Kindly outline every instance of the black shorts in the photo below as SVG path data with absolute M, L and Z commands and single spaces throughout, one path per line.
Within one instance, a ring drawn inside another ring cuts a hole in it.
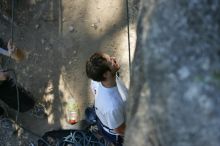
M 101 133 L 105 138 L 106 139 L 112 143 L 116 146 L 122 146 L 123 144 L 123 137 L 119 135 L 115 135 L 111 134 L 104 130 L 103 126 L 101 125 L 103 125 L 99 119 L 98 118 L 97 116 L 97 124 L 98 128 Z

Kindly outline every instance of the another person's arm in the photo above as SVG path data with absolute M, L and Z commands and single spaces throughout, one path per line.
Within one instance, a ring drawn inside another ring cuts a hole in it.
M 26 55 L 25 56 L 25 52 L 20 49 L 16 48 L 15 45 L 12 44 L 11 40 L 9 40 L 7 45 L 7 49 L 5 48 L 0 48 L 0 54 L 2 54 L 6 56 L 9 56 L 18 62 L 19 62 L 24 59 L 25 59 Z
M 8 50 L 3 49 L 5 48 L 0 48 L 0 54 L 7 56 L 10 56 Z
M 11 40 L 9 40 L 7 46 L 7 48 L 0 48 L 0 54 L 10 57 L 8 56 L 12 56 L 11 55 L 16 49 L 14 45 L 13 46 Z

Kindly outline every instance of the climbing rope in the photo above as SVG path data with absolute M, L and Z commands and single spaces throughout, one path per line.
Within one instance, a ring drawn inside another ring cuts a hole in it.
M 13 48 L 14 38 L 14 0 L 12 0 L 12 2 L 11 9 L 12 7 L 11 14 L 12 12 L 11 17 L 11 40 L 12 46 Z M 16 119 L 15 119 L 17 123 L 19 114 L 20 108 L 20 100 L 19 93 L 17 85 L 17 79 L 15 71 L 13 71 L 15 82 L 16 89 L 17 95 L 17 108 Z
M 48 146 L 52 145 L 51 143 L 52 141 L 53 145 L 60 146 L 74 145 L 79 146 L 107 146 L 108 144 L 108 143 L 105 139 L 101 138 L 100 139 L 96 138 L 96 137 L 93 133 L 89 131 L 79 130 L 64 130 L 60 132 L 62 133 L 65 132 L 66 134 L 62 136 L 62 138 L 57 138 L 61 136 L 56 135 L 56 131 L 54 131 L 50 132 L 45 135 L 40 139 L 39 140 L 38 144 L 42 146 Z M 50 138 L 50 142 L 46 141 Z
M 12 11 L 11 9 L 11 41 L 13 46 L 14 38 L 14 0 L 10 1 L 12 2 L 11 7 Z
M 129 18 L 130 20 L 129 15 L 129 7 L 128 0 L 126 0 L 126 5 L 127 19 L 127 30 L 128 42 L 128 46 L 129 60 L 129 64 L 130 78 L 131 76 L 131 52 L 130 49 L 131 51 L 130 46 L 130 29 Z
M 11 37 L 10 35 L 11 38 L 10 39 L 12 47 L 13 49 L 14 39 L 14 7 L 15 3 L 14 5 L 14 0 L 11 0 L 11 26 L 10 27 L 11 31 L 10 29 L 11 33 Z M 7 71 L 7 69 L 10 63 L 11 59 L 11 57 L 9 53 L 9 58 L 6 62 L 5 67 Z

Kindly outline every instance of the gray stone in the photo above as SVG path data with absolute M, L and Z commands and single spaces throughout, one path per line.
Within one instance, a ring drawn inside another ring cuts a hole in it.
M 143 0 L 140 5 L 141 6 L 137 28 L 137 43 L 133 63 L 132 74 L 127 109 L 127 126 L 124 145 L 131 146 L 219 146 L 220 142 L 220 107 L 219 89 L 220 75 L 220 68 L 219 64 L 220 60 L 219 46 L 220 38 L 220 1 L 216 0 L 209 1 L 205 0 Z
M 39 29 L 40 25 L 38 24 L 36 24 L 35 27 L 35 29 Z

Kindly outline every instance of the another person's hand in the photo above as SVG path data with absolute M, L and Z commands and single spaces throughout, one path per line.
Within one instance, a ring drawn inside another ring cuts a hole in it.
M 14 44 L 13 45 L 11 40 L 9 40 L 7 45 L 8 51 L 10 56 L 12 56 L 12 54 L 16 52 L 17 49 L 16 48 Z
M 8 41 L 7 49 L 8 47 L 9 56 L 12 56 L 10 57 L 16 60 L 16 62 L 19 62 L 26 58 L 26 56 L 25 52 L 20 49 L 16 48 L 14 44 L 13 44 L 11 40 Z

